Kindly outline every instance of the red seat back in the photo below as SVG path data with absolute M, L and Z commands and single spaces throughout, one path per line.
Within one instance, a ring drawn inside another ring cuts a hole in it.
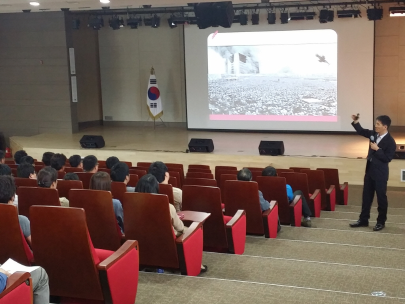
M 210 170 L 210 166 L 208 165 L 207 165 L 192 164 L 188 165 L 188 169 L 206 169 Z
M 204 222 L 203 236 L 204 238 L 204 247 L 227 249 L 228 245 L 223 215 L 221 205 L 221 192 L 219 188 L 215 187 L 198 186 L 194 185 L 183 186 L 183 198 L 182 209 L 185 210 L 197 211 L 211 213 L 210 217 Z
M 90 180 L 93 174 L 94 173 L 82 172 L 76 172 L 76 173 L 81 181 L 82 181 L 83 185 L 83 189 L 89 189 L 90 184 Z
M 178 184 L 180 188 L 182 187 L 184 179 L 184 172 L 182 168 L 176 166 L 172 167 L 174 166 L 169 167 L 168 165 L 168 170 L 169 174 L 175 176 L 177 179 Z M 179 175 L 173 175 L 176 171 L 178 174 Z
M 70 207 L 83 208 L 86 212 L 86 221 L 92 242 L 97 249 L 117 250 L 121 244 L 121 233 L 117 230 L 119 229 L 115 215 L 112 202 L 112 196 L 110 192 L 106 191 L 85 189 L 83 190 L 74 189 L 70 191 Z
M 290 212 L 289 201 L 287 196 L 286 185 L 286 180 L 284 177 L 262 176 L 258 176 L 256 181 L 258 182 L 259 189 L 262 193 L 264 198 L 268 201 L 275 200 L 278 202 L 279 214 L 279 219 L 282 224 L 290 225 L 291 216 Z
M 325 182 L 325 183 L 328 189 L 331 185 L 334 185 L 336 190 L 336 202 L 341 203 L 339 204 L 344 204 L 345 199 L 344 198 L 344 192 L 340 190 L 341 188 L 340 184 L 339 177 L 338 169 L 332 168 L 317 168 L 317 170 L 321 170 L 324 172 Z
M 218 176 L 219 171 L 237 171 L 237 167 L 233 166 L 215 166 L 215 179 L 219 180 L 219 174 Z
M 58 175 L 57 178 L 59 179 L 63 179 L 66 174 L 66 172 L 64 171 L 58 171 L 57 174 Z
M 82 168 L 72 167 L 65 167 L 65 171 L 66 173 L 70 173 L 83 172 L 83 169 Z
M 179 268 L 179 262 L 175 240 L 169 208 L 169 204 L 167 195 L 143 193 L 125 193 L 123 202 L 125 230 L 125 235 L 127 239 L 137 240 L 141 249 L 139 252 L 141 265 L 165 267 L 170 268 Z
M 0 294 L 0 304 L 16 304 L 14 303 L 23 304 L 32 304 L 32 296 L 33 292 L 32 281 L 30 273 L 26 272 L 15 272 L 7 279 L 7 283 L 5 288 Z
M 257 171 L 251 171 L 252 175 L 252 181 L 256 181 L 258 176 L 262 176 L 262 171 L 255 170 Z
M 126 187 L 127 187 L 125 183 L 123 182 L 111 182 L 111 189 L 112 197 L 121 201 L 122 203 L 123 198 L 123 194 L 127 191 Z
M 105 172 L 109 174 L 111 173 L 111 169 L 105 168 L 99 168 L 98 171 Z
M 0 204 L 0 264 L 2 264 L 10 258 L 26 266 L 30 266 L 33 259 L 33 256 L 24 237 L 23 237 L 19 223 L 17 209 L 15 206 L 3 204 Z
M 181 188 L 182 187 L 181 176 L 180 178 L 180 173 L 176 171 L 170 171 L 168 172 L 171 179 L 172 178 L 176 178 L 176 182 L 174 182 L 175 181 L 169 179 L 169 183 L 170 183 L 174 186 L 172 187 L 176 187 Z M 175 183 L 177 183 L 177 186 L 174 185 L 173 183 Z M 171 182 L 173 182 L 172 184 Z
M 212 173 L 210 169 L 193 168 L 192 168 L 189 168 L 187 172 L 195 172 L 208 173 Z
M 139 167 L 143 167 L 148 168 L 150 167 L 152 163 L 150 162 L 137 162 L 137 166 Z
M 285 177 L 286 179 L 286 183 L 290 185 L 292 187 L 293 191 L 300 190 L 303 192 L 305 198 L 308 203 L 310 202 L 309 190 L 308 183 L 308 179 L 306 174 L 304 173 L 290 172 L 285 172 L 280 174 L 280 177 Z
M 221 194 L 222 202 L 226 201 L 225 200 L 225 196 L 224 198 L 225 192 L 225 181 L 230 180 L 237 180 L 237 175 L 235 174 L 221 174 L 220 177 L 219 183 L 221 191 Z
M 87 229 L 85 212 L 83 209 L 58 207 L 33 206 L 31 209 L 31 228 L 36 264 L 46 269 L 49 278 L 51 295 L 65 297 L 91 299 L 100 301 L 104 299 L 101 287 L 99 276 L 93 254 L 93 246 L 89 237 L 89 233 Z M 70 190 L 73 191 L 86 191 L 84 190 Z
M 173 187 L 171 184 L 159 184 L 159 194 L 167 195 L 170 205 L 171 203 L 174 207 L 175 206 L 174 202 Z
M 19 193 L 18 188 L 22 186 L 25 187 L 38 187 L 38 183 L 36 179 L 22 178 L 15 177 L 14 180 L 15 180 L 15 184 L 17 188 L 17 196 Z
M 320 170 L 309 170 L 303 169 L 305 170 L 301 170 L 301 173 L 305 173 L 307 175 L 309 192 L 314 193 L 316 189 L 320 189 L 321 199 L 321 208 L 326 211 L 328 203 L 327 204 L 326 186 L 325 181 L 324 172 Z
M 137 184 L 139 180 L 139 178 L 137 174 L 130 174 L 130 180 L 127 185 L 127 186 L 132 187 L 136 187 Z
M 186 176 L 188 179 L 188 177 L 193 178 L 199 178 L 214 179 L 214 177 L 212 173 L 196 172 L 188 172 Z
M 51 206 L 60 206 L 58 191 L 55 189 L 48 188 L 30 187 L 19 187 L 18 202 L 18 206 L 19 214 L 30 218 L 29 208 L 34 205 Z
M 101 168 L 106 168 L 106 161 L 102 160 L 98 160 L 98 167 Z
M 294 172 L 294 170 L 292 169 L 286 169 L 278 168 L 280 169 L 276 169 L 277 174 L 279 177 L 281 173 L 286 172 Z
M 230 175 L 234 175 L 236 176 L 238 172 L 237 170 L 227 170 L 223 169 L 225 170 L 217 170 L 216 175 L 215 173 L 215 178 L 217 181 L 219 187 L 221 187 L 221 175 L 225 174 Z
M 126 164 L 127 164 L 130 169 L 132 166 L 132 162 L 125 161 L 121 161 Z
M 232 216 L 240 209 L 245 210 L 247 222 L 246 233 L 264 235 L 264 229 L 262 217 L 262 213 L 259 199 L 258 184 L 254 182 L 227 180 L 225 183 L 225 192 L 224 196 L 225 210 L 225 215 Z
M 142 176 L 143 176 L 147 174 L 147 171 L 142 169 L 129 169 L 129 173 L 131 174 L 135 174 L 138 175 L 139 180 Z
M 291 169 L 295 172 L 300 173 L 302 169 L 303 170 L 310 170 L 310 168 L 304 167 L 290 167 L 290 169 Z
M 217 182 L 215 179 L 197 178 L 186 177 L 184 181 L 184 185 L 195 185 L 206 186 L 217 187 Z
M 58 180 L 57 184 L 57 188 L 59 196 L 60 197 L 66 197 L 69 201 L 69 191 L 72 189 L 83 189 L 83 185 L 82 181 L 72 180 Z
M 254 167 L 245 167 L 251 171 L 251 172 L 256 171 L 262 172 L 264 168 Z

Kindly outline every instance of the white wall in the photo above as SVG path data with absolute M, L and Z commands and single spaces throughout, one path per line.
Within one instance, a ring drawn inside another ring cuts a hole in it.
M 145 121 L 149 118 L 146 103 L 146 95 L 151 66 L 154 67 L 162 99 L 164 114 L 162 118 L 165 122 L 186 122 L 183 35 L 183 26 L 172 29 L 168 26 L 167 20 L 162 18 L 160 27 L 156 29 L 144 26 L 132 30 L 126 27 L 115 31 L 106 26 L 99 31 L 99 45 L 102 98 L 104 121 L 106 116 L 112 116 L 114 121 Z M 108 19 L 104 23 L 108 25 Z

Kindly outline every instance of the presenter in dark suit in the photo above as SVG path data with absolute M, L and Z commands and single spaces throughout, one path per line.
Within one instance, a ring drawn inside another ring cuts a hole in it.
M 370 211 L 375 192 L 377 194 L 378 212 L 377 222 L 373 230 L 378 231 L 384 229 L 387 216 L 388 203 L 386 194 L 387 188 L 387 183 L 389 176 L 389 169 L 388 164 L 393 158 L 395 153 L 396 147 L 395 141 L 388 131 L 391 123 L 391 119 L 385 115 L 380 116 L 376 118 L 375 127 L 375 131 L 362 128 L 358 120 L 358 116 L 352 115 L 353 120 L 352 124 L 358 134 L 370 139 L 363 190 L 362 201 L 362 210 L 357 222 L 350 224 L 351 228 L 361 227 L 365 227 L 369 225 Z

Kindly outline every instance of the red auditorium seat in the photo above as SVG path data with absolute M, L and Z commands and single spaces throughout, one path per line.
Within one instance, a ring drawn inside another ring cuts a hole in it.
M 132 162 L 125 161 L 121 161 L 126 164 L 127 164 L 130 169 L 132 166 Z
M 46 269 L 49 277 L 51 296 L 60 296 L 60 303 L 108 303 L 131 304 L 135 303 L 138 281 L 139 266 L 137 241 L 128 239 L 116 252 L 94 248 L 87 228 L 85 210 L 76 208 L 33 206 L 31 210 L 32 217 L 31 227 L 36 264 Z M 70 190 L 74 191 L 86 191 L 84 190 Z
M 229 170 L 223 169 L 225 170 L 217 170 L 217 171 L 215 175 L 215 179 L 217 180 L 218 185 L 222 190 L 221 185 L 221 175 L 225 174 L 229 175 L 233 175 L 237 176 L 238 171 L 236 170 Z
M 187 172 L 187 173 L 186 177 L 189 178 L 187 177 L 194 178 L 199 178 L 214 179 L 214 177 L 212 173 L 196 172 Z
M 184 181 L 184 185 L 193 185 L 208 186 L 217 187 L 217 182 L 215 179 L 197 178 L 186 177 Z
M 159 184 L 159 194 L 167 195 L 170 205 L 171 203 L 174 207 L 175 206 L 174 202 L 173 187 L 171 184 Z
M 251 172 L 256 171 L 262 172 L 264 168 L 254 167 L 245 167 L 251 171 Z
M 57 188 L 59 196 L 60 197 L 64 197 L 68 199 L 69 201 L 69 191 L 72 189 L 83 189 L 83 183 L 79 180 L 80 181 L 74 180 L 59 180 L 57 183 Z
M 2 264 L 10 258 L 26 266 L 30 266 L 33 261 L 33 255 L 20 228 L 18 217 L 17 209 L 15 206 L 3 204 L 0 204 L 0 264 Z
M 142 167 L 149 168 L 152 163 L 150 162 L 137 162 L 137 166 L 140 167 Z
M 106 168 L 106 161 L 102 160 L 98 160 L 98 167 L 101 168 Z
M 336 196 L 336 203 L 342 205 L 347 205 L 348 201 L 348 184 L 349 183 L 345 182 L 341 185 L 339 181 L 339 176 L 338 169 L 330 168 L 317 168 L 317 170 L 321 170 L 324 172 L 325 178 L 326 186 L 334 185 L 335 186 Z
M 210 166 L 208 165 L 207 165 L 192 164 L 188 165 L 188 169 L 205 169 L 210 170 Z
M 220 177 L 219 183 L 221 191 L 221 195 L 222 201 L 223 203 L 225 200 L 224 193 L 225 195 L 225 181 L 230 180 L 237 180 L 237 175 L 235 174 L 221 174 Z
M 171 176 L 170 175 L 168 183 L 171 185 L 173 186 L 171 187 L 175 187 L 179 188 L 178 179 L 177 177 Z
M 82 181 L 83 185 L 83 189 L 89 189 L 91 177 L 92 177 L 93 173 L 83 172 L 76 172 L 76 173 L 81 181 Z
M 123 197 L 123 194 L 127 191 L 126 186 L 127 185 L 123 182 L 111 182 L 111 189 L 112 197 L 121 201 L 122 201 Z
M 17 195 L 19 194 L 18 188 L 21 187 L 38 187 L 38 183 L 36 179 L 22 178 L 15 177 L 14 179 L 16 187 Z
M 278 168 L 280 169 L 276 169 L 277 174 L 279 177 L 281 173 L 286 172 L 294 172 L 294 170 L 292 169 L 286 169 Z
M 221 193 L 220 189 L 216 187 L 212 187 L 189 185 L 182 188 L 183 194 L 183 210 L 189 210 L 193 211 L 206 212 L 211 214 L 209 218 L 204 222 L 203 236 L 204 234 L 204 251 L 227 252 L 238 254 L 244 254 L 246 235 L 246 215 L 244 210 L 239 210 L 232 216 L 224 216 L 222 212 Z
M 66 172 L 64 171 L 58 171 L 57 174 L 58 175 L 57 178 L 59 179 L 63 179 L 66 174 Z
M 225 183 L 225 215 L 230 216 L 235 215 L 238 210 L 245 210 L 246 212 L 247 226 L 246 231 L 248 234 L 265 235 L 266 238 L 277 238 L 278 214 L 278 206 L 276 201 L 270 201 L 270 209 L 263 212 L 261 210 L 258 190 L 259 192 L 258 184 L 255 182 L 226 180 Z
M 23 215 L 30 219 L 30 213 L 29 211 L 31 206 L 35 205 L 52 206 L 60 206 L 58 191 L 56 189 L 35 187 L 19 187 L 18 202 L 18 210 L 20 215 Z
M 182 168 L 174 166 L 175 167 L 171 166 L 172 167 L 168 167 L 168 171 L 171 176 L 174 172 L 176 172 L 178 173 L 178 177 L 177 175 L 172 175 L 176 177 L 177 177 L 177 181 L 180 189 L 182 187 L 184 179 L 184 172 Z
M 187 172 L 195 172 L 208 173 L 212 173 L 210 169 L 193 168 L 192 168 L 189 168 Z
M 302 167 L 290 167 L 290 169 L 291 169 L 295 172 L 300 173 L 302 169 L 303 170 L 310 170 L 310 168 Z
M 176 178 L 177 186 L 179 188 L 183 187 L 182 186 L 182 178 L 181 180 L 180 172 L 176 171 L 168 171 L 170 177 L 171 179 L 172 177 Z M 169 183 L 170 181 L 170 180 L 169 178 Z M 173 183 L 172 185 L 174 186 Z
M 75 189 L 70 191 L 70 207 L 83 208 L 86 212 L 86 218 L 88 230 L 92 241 L 96 248 L 110 250 L 117 250 L 121 245 L 122 235 L 115 216 L 112 201 L 112 195 L 109 191 L 93 190 L 81 190 Z
M 14 272 L 9 278 L 8 276 L 6 287 L 0 294 L 0 304 L 32 304 L 33 290 L 32 285 L 32 281 L 30 273 L 26 272 Z
M 82 168 L 72 167 L 65 167 L 65 172 L 68 173 L 72 173 L 83 172 L 83 169 Z
M 310 194 L 309 190 L 308 181 L 307 175 L 305 173 L 289 172 L 280 173 L 280 177 L 286 177 L 286 183 L 292 187 L 293 191 L 300 190 L 302 191 L 310 209 L 313 216 L 316 217 L 320 217 L 321 211 L 321 198 L 320 189 L 315 189 L 317 190 Z
M 257 171 L 251 171 L 252 175 L 252 181 L 256 181 L 257 179 L 257 177 L 262 176 L 262 171 L 261 171 L 255 170 Z
M 294 197 L 293 201 L 290 203 L 287 196 L 286 187 L 286 179 L 283 177 L 263 176 L 259 176 L 257 179 L 259 189 L 262 193 L 264 198 L 268 201 L 274 200 L 278 202 L 279 214 L 279 219 L 281 224 L 286 225 L 290 225 L 299 227 L 301 226 L 302 208 L 302 203 L 301 196 L 298 195 Z
M 125 193 L 123 204 L 124 212 L 125 234 L 127 239 L 137 239 L 140 247 L 140 264 L 146 266 L 173 269 L 180 269 L 182 275 L 197 276 L 201 270 L 202 255 L 203 247 L 203 232 L 201 223 L 193 222 L 181 236 L 177 237 L 174 234 L 170 215 L 168 199 L 166 195 L 143 193 Z
M 326 185 L 324 173 L 322 170 L 301 170 L 301 172 L 307 174 L 309 190 L 312 194 L 316 189 L 320 189 L 321 197 L 321 206 L 322 210 L 331 211 L 335 211 L 336 196 L 335 185 L 330 185 L 328 189 Z
M 111 173 L 111 169 L 103 168 L 99 168 L 98 171 L 105 172 L 109 174 Z
M 130 180 L 127 185 L 129 187 L 136 187 L 137 184 L 139 180 L 139 178 L 137 174 L 130 174 Z
M 131 174 L 135 174 L 138 175 L 139 180 L 142 176 L 143 176 L 147 174 L 147 170 L 139 169 L 129 169 L 129 173 Z

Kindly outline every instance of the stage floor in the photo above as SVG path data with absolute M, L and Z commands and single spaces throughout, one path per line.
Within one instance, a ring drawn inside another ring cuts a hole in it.
M 184 128 L 157 127 L 154 131 L 153 127 L 108 127 L 100 126 L 85 129 L 76 134 L 42 134 L 29 137 L 12 137 L 10 140 L 13 151 L 24 148 L 30 155 L 40 160 L 44 151 L 50 151 L 63 153 L 67 156 L 74 154 L 86 155 L 93 154 L 102 159 L 115 155 L 123 160 L 134 162 L 160 160 L 168 162 L 177 162 L 185 164 L 196 163 L 214 165 L 235 165 L 239 168 L 245 166 L 264 166 L 271 164 L 279 168 L 293 166 L 309 167 L 313 169 L 320 167 L 337 167 L 341 173 L 341 178 L 355 184 L 362 184 L 365 165 L 365 159 L 368 148 L 368 139 L 352 134 L 341 135 L 331 134 L 297 134 L 263 133 L 216 132 L 204 131 L 190 131 Z M 258 147 L 261 140 L 269 140 L 284 141 L 285 155 L 275 157 L 258 155 Z M 213 153 L 185 153 L 190 138 L 213 138 L 215 149 Z M 102 149 L 90 150 L 82 149 L 78 143 L 83 134 L 102 135 L 107 145 Z M 405 169 L 405 160 L 392 160 L 389 186 L 404 186 L 399 180 L 401 167 Z M 392 133 L 398 143 L 405 143 L 405 133 Z

